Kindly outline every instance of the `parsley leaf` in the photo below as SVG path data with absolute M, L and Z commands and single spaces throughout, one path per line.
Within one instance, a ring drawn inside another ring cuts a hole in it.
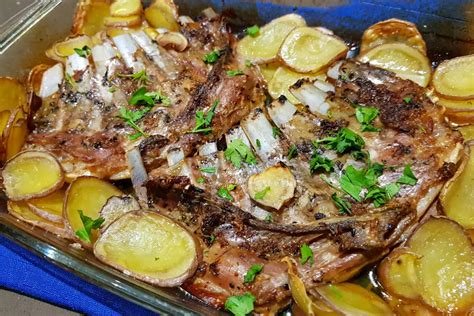
M 270 213 L 266 215 L 264 220 L 268 222 L 272 222 L 273 221 L 273 217 L 271 213 Z
M 301 264 L 304 264 L 309 260 L 311 267 L 314 263 L 314 257 L 312 249 L 306 244 L 303 244 L 300 249 L 301 254 L 301 258 L 300 260 Z
M 288 151 L 287 158 L 289 160 L 290 160 L 297 156 L 298 154 L 296 145 L 292 144 L 289 149 Z
M 91 53 L 91 49 L 86 45 L 81 48 L 74 48 L 75 53 L 79 55 L 80 57 L 87 58 L 87 56 Z
M 321 144 L 325 145 L 326 148 L 334 150 L 339 154 L 343 154 L 350 151 L 360 151 L 365 144 L 364 140 L 357 134 L 351 130 L 347 128 L 342 128 L 335 137 L 327 137 L 323 139 L 316 141 L 316 145 Z
M 225 303 L 225 309 L 229 311 L 236 316 L 245 316 L 250 313 L 254 310 L 254 303 L 256 299 L 253 295 L 248 292 L 242 295 L 229 296 Z
M 404 169 L 403 173 L 399 180 L 396 182 L 400 184 L 405 184 L 413 186 L 416 185 L 418 179 L 416 178 L 411 169 L 411 167 L 410 165 L 406 165 Z
M 273 127 L 272 130 L 272 134 L 275 139 L 276 139 L 282 135 L 282 134 L 281 130 L 277 127 Z
M 330 172 L 333 170 L 334 164 L 331 160 L 318 154 L 314 152 L 310 161 L 310 172 L 313 173 L 315 172 L 324 170 L 326 172 Z
M 205 183 L 205 178 L 203 177 L 201 177 L 196 180 L 197 182 L 197 183 L 201 184 Z
M 266 186 L 263 190 L 256 193 L 254 197 L 256 201 L 257 200 L 262 200 L 265 196 L 271 189 L 269 186 Z
M 123 107 L 119 109 L 119 114 L 118 116 L 123 119 L 126 123 L 138 132 L 128 137 L 132 140 L 133 140 L 143 135 L 143 136 L 147 136 L 147 134 L 135 123 L 139 120 L 148 112 L 150 111 L 150 108 L 146 108 L 141 110 L 133 111 L 127 109 Z
M 118 74 L 119 77 L 127 78 L 131 78 L 132 80 L 136 81 L 141 85 L 147 84 L 150 80 L 148 76 L 147 75 L 146 70 L 143 70 L 136 73 L 130 74 Z
M 91 235 L 92 229 L 98 229 L 104 223 L 105 219 L 101 217 L 98 218 L 94 220 L 88 216 L 84 215 L 82 210 L 78 210 L 78 212 L 84 228 L 80 229 L 76 232 L 76 236 L 77 236 L 82 240 L 88 243 L 91 243 Z
M 216 173 L 217 169 L 216 167 L 202 167 L 204 168 L 200 168 L 200 171 L 204 173 Z
M 196 124 L 194 128 L 190 133 L 200 133 L 207 134 L 211 132 L 213 130 L 210 127 L 213 118 L 215 114 L 216 107 L 217 107 L 220 101 L 216 99 L 213 103 L 210 110 L 206 113 L 202 111 L 197 111 L 196 114 Z
M 350 202 L 342 198 L 338 197 L 336 193 L 333 193 L 331 197 L 333 201 L 337 207 L 340 213 L 341 214 L 345 214 L 352 215 L 351 206 Z
M 253 65 L 252 61 L 248 60 L 245 61 L 245 66 L 248 67 L 252 67 Z
M 253 264 L 247 272 L 244 278 L 244 283 L 248 284 L 249 283 L 253 282 L 257 274 L 259 274 L 263 269 L 263 264 Z
M 237 69 L 235 70 L 229 70 L 226 72 L 229 77 L 240 76 L 240 75 L 244 75 L 244 72 L 241 70 Z
M 209 238 L 209 244 L 211 244 L 211 245 L 215 242 L 216 238 L 217 237 L 213 234 L 211 234 Z
M 236 185 L 234 184 L 230 184 L 226 186 L 228 187 L 222 187 L 218 189 L 217 195 L 222 198 L 226 199 L 230 201 L 235 201 L 230 193 L 230 191 L 233 191 L 236 187 Z
M 393 183 L 389 184 L 385 187 L 381 187 L 375 186 L 369 189 L 365 197 L 366 201 L 368 199 L 372 199 L 375 207 L 379 207 L 385 204 L 395 196 L 398 192 L 400 188 L 400 185 L 396 183 Z
M 213 52 L 209 53 L 204 56 L 203 61 L 207 64 L 213 64 L 217 62 L 217 61 L 223 53 L 222 51 L 214 50 Z
M 261 143 L 260 139 L 256 139 L 256 145 L 259 150 L 261 149 Z
M 241 139 L 234 139 L 228 146 L 224 153 L 225 158 L 230 161 L 237 168 L 241 167 L 242 162 L 249 164 L 256 164 L 256 159 L 251 150 Z
M 72 76 L 68 73 L 66 71 L 65 76 L 65 80 L 68 85 L 72 88 L 75 88 L 76 86 L 76 82 Z
M 247 28 L 244 31 L 246 34 L 252 37 L 257 37 L 255 36 L 259 35 L 260 30 L 259 26 L 255 25 L 252 26 Z
M 356 201 L 361 202 L 362 198 L 360 194 L 363 188 L 369 188 L 375 185 L 377 181 L 377 178 L 382 174 L 383 166 L 379 164 L 375 164 L 370 166 L 366 169 L 357 169 L 351 165 L 350 165 L 345 169 L 343 174 L 340 179 L 340 185 L 342 190 L 353 197 Z
M 148 92 L 146 88 L 147 87 L 141 87 L 133 93 L 129 101 L 130 105 L 142 105 L 150 107 L 152 107 L 157 103 L 162 103 L 162 104 L 167 106 L 171 105 L 171 100 L 167 97 L 163 95 L 159 92 Z
M 412 102 L 412 98 L 410 97 L 404 97 L 403 100 L 406 104 L 410 104 Z
M 377 108 L 373 107 L 357 107 L 356 110 L 356 117 L 357 121 L 361 124 L 361 131 L 363 132 L 367 131 L 368 132 L 376 132 L 381 130 L 380 128 L 376 128 L 371 124 L 376 118 L 379 114 L 379 110 Z

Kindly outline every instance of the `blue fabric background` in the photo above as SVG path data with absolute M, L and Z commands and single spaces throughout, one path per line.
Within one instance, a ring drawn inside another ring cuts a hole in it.
M 153 313 L 139 306 L 129 302 L 113 294 L 83 280 L 64 270 L 57 267 L 0 235 L 0 287 L 33 297 L 87 315 L 154 315 Z

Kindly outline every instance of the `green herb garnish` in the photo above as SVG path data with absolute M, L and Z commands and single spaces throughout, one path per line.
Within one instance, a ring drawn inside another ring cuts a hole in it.
M 79 55 L 80 57 L 87 58 L 88 54 L 89 56 L 91 52 L 91 50 L 87 45 L 80 48 L 74 48 L 75 53 Z
M 310 161 L 310 172 L 313 173 L 323 170 L 326 172 L 331 172 L 333 169 L 334 163 L 329 159 L 320 155 L 315 152 L 314 152 Z
M 157 103 L 160 103 L 166 106 L 171 105 L 171 101 L 168 97 L 163 95 L 159 92 L 153 92 L 155 91 L 149 92 L 147 91 L 146 87 L 141 87 L 133 93 L 129 101 L 130 105 L 141 105 L 145 106 L 152 107 Z
M 261 143 L 260 139 L 256 139 L 256 145 L 259 150 L 261 149 Z
M 365 144 L 364 140 L 357 134 L 351 130 L 347 128 L 342 128 L 335 137 L 327 137 L 323 139 L 316 141 L 315 145 L 319 144 L 323 144 L 326 148 L 334 150 L 339 154 L 343 154 L 350 151 L 360 151 Z
M 137 133 L 129 136 L 130 139 L 133 140 L 141 136 L 143 136 L 147 137 L 148 135 L 135 123 L 139 120 L 147 113 L 150 111 L 150 108 L 145 108 L 141 110 L 134 111 L 126 109 L 127 108 L 122 107 L 119 111 L 119 117 L 123 119 L 128 125 L 137 131 Z
M 256 164 L 256 159 L 250 148 L 240 139 L 234 139 L 228 146 L 224 153 L 225 158 L 230 161 L 237 168 L 241 167 L 242 162 L 249 164 Z
M 91 233 L 93 229 L 98 229 L 104 223 L 105 219 L 101 217 L 98 218 L 94 220 L 88 216 L 84 215 L 82 210 L 78 210 L 79 215 L 81 220 L 83 224 L 83 228 L 76 231 L 75 234 L 82 240 L 88 243 L 91 243 Z
M 202 167 L 204 168 L 200 168 L 200 171 L 204 173 L 216 173 L 217 169 L 216 167 Z
M 396 182 L 400 184 L 405 184 L 413 186 L 416 185 L 418 179 L 416 178 L 411 169 L 411 167 L 410 165 L 406 165 L 403 171 L 403 173 L 399 180 Z
M 245 34 L 246 34 L 252 37 L 257 37 L 255 36 L 259 35 L 260 30 L 259 26 L 255 25 L 249 27 L 244 30 Z
M 219 104 L 219 100 L 217 100 L 213 102 L 213 103 L 210 110 L 206 113 L 202 111 L 197 111 L 196 114 L 196 124 L 194 128 L 190 133 L 200 133 L 207 134 L 211 132 L 212 132 L 212 128 L 210 127 L 212 122 L 213 116 L 214 118 L 216 108 Z
M 113 86 L 109 88 L 108 91 L 109 93 L 113 93 L 117 91 L 117 88 L 114 86 Z
M 132 80 L 137 81 L 140 85 L 144 85 L 148 83 L 150 80 L 148 76 L 147 75 L 146 70 L 143 70 L 136 73 L 130 74 L 118 74 L 119 77 L 127 78 L 131 78 Z
M 277 127 L 273 127 L 272 130 L 272 134 L 275 139 L 276 139 L 282 135 L 282 134 L 281 130 Z
M 264 220 L 268 222 L 272 222 L 273 221 L 273 217 L 271 213 L 270 213 L 266 215 Z
M 379 110 L 377 108 L 371 107 L 357 107 L 356 110 L 356 117 L 357 121 L 361 124 L 361 131 L 364 132 L 377 132 L 381 130 L 381 129 L 376 127 L 372 125 L 372 123 L 376 118 L 379 114 Z
M 213 52 L 209 53 L 204 56 L 203 61 L 207 64 L 213 64 L 217 62 L 217 61 L 223 53 L 222 51 L 214 50 Z
M 65 80 L 68 85 L 72 88 L 76 87 L 76 83 L 74 79 L 70 74 L 66 72 L 65 75 Z
M 297 156 L 297 154 L 298 154 L 296 145 L 292 144 L 289 149 L 288 151 L 287 158 L 289 160 L 290 160 Z
M 223 187 L 219 188 L 217 194 L 219 197 L 224 198 L 230 201 L 235 201 L 230 193 L 230 191 L 233 191 L 236 187 L 236 185 L 234 184 L 230 184 L 225 187 Z
M 232 313 L 233 315 L 238 316 L 245 316 L 250 313 L 254 310 L 254 303 L 256 299 L 253 295 L 248 292 L 242 295 L 232 296 L 228 297 L 225 303 L 225 309 Z
M 404 97 L 403 100 L 406 104 L 410 104 L 412 102 L 412 98 L 410 97 Z
M 196 180 L 197 182 L 197 183 L 201 184 L 205 183 L 205 178 L 204 177 L 200 177 Z
M 209 242 L 211 245 L 215 242 L 216 238 L 217 237 L 213 234 L 211 234 L 209 238 Z
M 301 254 L 301 258 L 300 259 L 301 264 L 304 264 L 309 260 L 311 267 L 314 263 L 314 257 L 312 249 L 306 244 L 303 244 L 300 249 Z
M 338 197 L 336 193 L 333 193 L 331 197 L 333 201 L 337 207 L 341 215 L 342 214 L 352 215 L 351 206 L 351 204 L 346 200 L 342 198 Z
M 262 200 L 265 196 L 271 189 L 268 185 L 267 187 L 266 187 L 262 190 L 256 193 L 254 197 L 256 201 L 257 200 Z
M 253 65 L 252 61 L 248 60 L 245 61 L 245 66 L 248 67 L 252 67 Z
M 247 284 L 253 282 L 257 274 L 259 274 L 263 269 L 263 264 L 253 264 L 247 272 L 244 278 L 244 283 Z
M 235 70 L 229 70 L 226 72 L 229 77 L 240 76 L 240 75 L 244 75 L 244 72 L 241 70 L 237 69 Z

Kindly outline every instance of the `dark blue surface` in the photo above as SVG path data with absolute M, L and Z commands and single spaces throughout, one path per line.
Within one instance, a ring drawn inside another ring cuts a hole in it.
M 33 297 L 87 315 L 155 315 L 149 311 L 129 302 L 113 294 L 83 280 L 62 269 L 57 267 L 0 235 L 0 287 Z

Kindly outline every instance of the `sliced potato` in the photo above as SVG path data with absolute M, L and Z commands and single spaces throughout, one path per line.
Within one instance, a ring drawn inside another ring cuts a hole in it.
M 7 206 L 9 213 L 20 220 L 41 228 L 52 233 L 58 235 L 63 238 L 70 238 L 70 236 L 64 227 L 64 223 L 58 223 L 49 221 L 35 214 L 31 210 L 25 202 L 17 201 L 19 202 L 8 201 Z
M 9 199 L 15 201 L 41 197 L 45 196 L 53 192 L 62 186 L 64 182 L 64 173 L 59 163 L 54 156 L 46 152 L 38 151 L 25 151 L 17 155 L 7 162 L 2 171 L 3 181 L 6 193 Z
M 113 222 L 122 215 L 128 212 L 140 210 L 140 206 L 137 200 L 131 195 L 125 196 L 113 196 L 108 199 L 106 203 L 102 208 L 100 212 L 100 217 L 104 218 L 105 221 L 101 227 L 101 231 L 103 231 Z
M 11 158 L 20 152 L 23 146 L 25 141 L 28 134 L 27 120 L 22 118 L 17 120 L 8 128 L 8 132 L 6 136 L 6 158 L 7 160 Z
M 261 63 L 273 61 L 277 59 L 278 53 L 283 42 L 290 32 L 297 27 L 306 26 L 306 22 L 301 16 L 294 14 L 289 14 L 273 20 L 261 28 L 259 34 L 254 37 L 248 35 L 241 40 L 239 42 L 237 46 L 237 52 L 245 58 L 257 63 Z
M 358 57 L 361 62 L 370 63 L 371 65 L 391 71 L 403 79 L 410 80 L 425 88 L 428 84 L 431 76 L 431 66 L 429 60 L 420 51 L 405 44 L 397 43 L 379 45 Z
M 283 95 L 293 104 L 299 104 L 300 102 L 293 96 L 289 90 L 289 87 L 296 83 L 298 80 L 306 78 L 311 79 L 315 79 L 324 76 L 323 74 L 315 74 L 311 73 L 303 74 L 295 72 L 283 66 L 279 67 L 273 76 L 272 80 L 268 83 L 268 87 L 269 93 L 274 99 L 276 99 Z
M 65 189 L 59 189 L 51 194 L 44 197 L 32 199 L 27 201 L 28 205 L 33 212 L 39 216 L 44 218 L 52 222 L 63 223 L 63 217 L 62 215 L 64 198 L 65 196 Z
M 466 125 L 468 126 L 463 126 L 458 128 L 458 129 L 461 133 L 463 137 L 465 142 L 467 142 L 473 140 L 474 140 L 474 125 Z
M 173 32 L 177 32 L 181 29 L 177 21 L 178 17 L 178 14 L 176 6 L 171 0 L 155 0 L 149 7 L 145 9 L 145 18 L 148 23 L 154 28 L 161 28 L 166 29 Z
M 134 16 L 118 17 L 112 17 L 112 16 L 104 18 L 104 24 L 109 27 L 137 27 L 141 25 L 142 23 L 142 19 L 140 15 L 132 15 Z
M 348 48 L 344 42 L 334 36 L 324 33 L 316 28 L 306 27 L 297 27 L 290 32 L 283 42 L 279 51 L 279 56 L 287 66 L 299 72 L 305 73 L 310 72 L 317 72 L 334 61 L 346 55 Z
M 87 35 L 92 36 L 102 30 L 105 26 L 104 22 L 105 18 L 110 15 L 110 0 L 96 0 L 94 1 L 82 1 L 78 7 L 72 31 L 72 34 L 83 34 Z
M 447 108 L 447 110 L 456 111 L 461 110 L 459 111 L 474 110 L 474 100 L 456 100 L 439 97 L 437 103 Z
M 188 44 L 188 40 L 185 36 L 178 32 L 167 32 L 156 37 L 156 40 L 159 45 L 166 48 L 171 48 L 177 51 L 183 51 L 187 48 Z
M 465 160 L 455 175 L 446 185 L 441 192 L 440 199 L 443 210 L 447 216 L 466 228 L 470 229 L 474 229 L 474 192 L 473 188 L 474 184 L 474 155 L 472 151 L 474 150 L 474 143 L 470 142 L 469 145 L 471 153 Z
M 109 226 L 99 238 L 94 247 L 94 254 L 101 261 L 140 280 L 162 287 L 172 287 L 180 285 L 195 272 L 201 255 L 197 243 L 192 235 L 185 229 L 170 219 L 156 212 L 142 211 L 137 211 L 124 214 Z
M 452 110 L 447 109 L 444 115 L 448 121 L 452 125 L 457 127 L 458 126 L 465 126 L 469 125 L 474 124 L 474 111 L 470 110 L 465 111 L 459 110 L 452 111 Z
M 379 280 L 385 289 L 392 294 L 409 299 L 415 299 L 419 297 L 419 286 L 420 286 L 416 270 L 416 262 L 419 258 L 416 254 L 412 253 L 408 248 L 398 248 L 392 252 L 389 256 L 382 261 L 378 268 L 378 272 Z
M 11 113 L 10 110 L 5 110 L 0 112 L 0 135 L 2 135 L 7 125 L 10 118 Z
M 474 306 L 474 263 L 474 248 L 469 238 L 461 226 L 451 220 L 443 218 L 431 218 L 419 227 L 409 240 L 408 245 L 409 249 L 420 257 L 416 262 L 416 272 L 420 281 L 419 293 L 426 303 L 441 311 L 447 312 L 462 311 Z
M 468 55 L 444 61 L 437 67 L 433 75 L 432 85 L 437 93 L 450 99 L 457 99 L 461 100 L 474 99 L 474 55 Z
M 288 168 L 280 165 L 269 167 L 261 173 L 253 175 L 248 179 L 248 188 L 250 196 L 257 202 L 261 204 L 278 210 L 293 197 L 296 186 L 296 179 Z
M 116 17 L 126 17 L 140 14 L 142 10 L 142 5 L 140 0 L 115 0 L 110 6 L 110 15 Z
M 10 111 L 18 107 L 24 107 L 27 102 L 27 97 L 25 87 L 21 83 L 14 79 L 6 77 L 0 77 L 0 111 L 10 110 Z
M 260 72 L 267 83 L 271 81 L 275 73 L 280 66 L 282 66 L 280 62 L 270 62 L 272 63 L 267 63 L 258 65 L 258 70 L 259 68 Z
M 66 192 L 63 213 L 63 217 L 66 223 L 66 225 L 72 234 L 73 234 L 84 227 L 79 214 L 79 210 L 82 210 L 84 215 L 89 217 L 94 220 L 100 217 L 100 211 L 110 197 L 123 195 L 121 191 L 111 184 L 107 182 L 94 177 L 79 177 L 73 181 Z M 92 241 L 96 240 L 97 236 L 96 232 L 93 232 Z
M 385 44 L 394 43 L 402 43 L 417 49 L 426 56 L 426 44 L 417 28 L 415 24 L 407 21 L 396 19 L 390 19 L 388 20 L 382 21 L 375 24 L 366 29 L 363 35 L 360 49 L 361 53 L 364 53 L 375 47 Z
M 337 284 L 331 284 L 317 288 L 316 290 L 323 300 L 327 302 L 330 307 L 344 315 L 365 315 L 370 316 L 381 315 L 394 315 L 394 314 L 386 303 L 378 296 L 374 293 L 358 285 L 349 283 L 341 283 Z

